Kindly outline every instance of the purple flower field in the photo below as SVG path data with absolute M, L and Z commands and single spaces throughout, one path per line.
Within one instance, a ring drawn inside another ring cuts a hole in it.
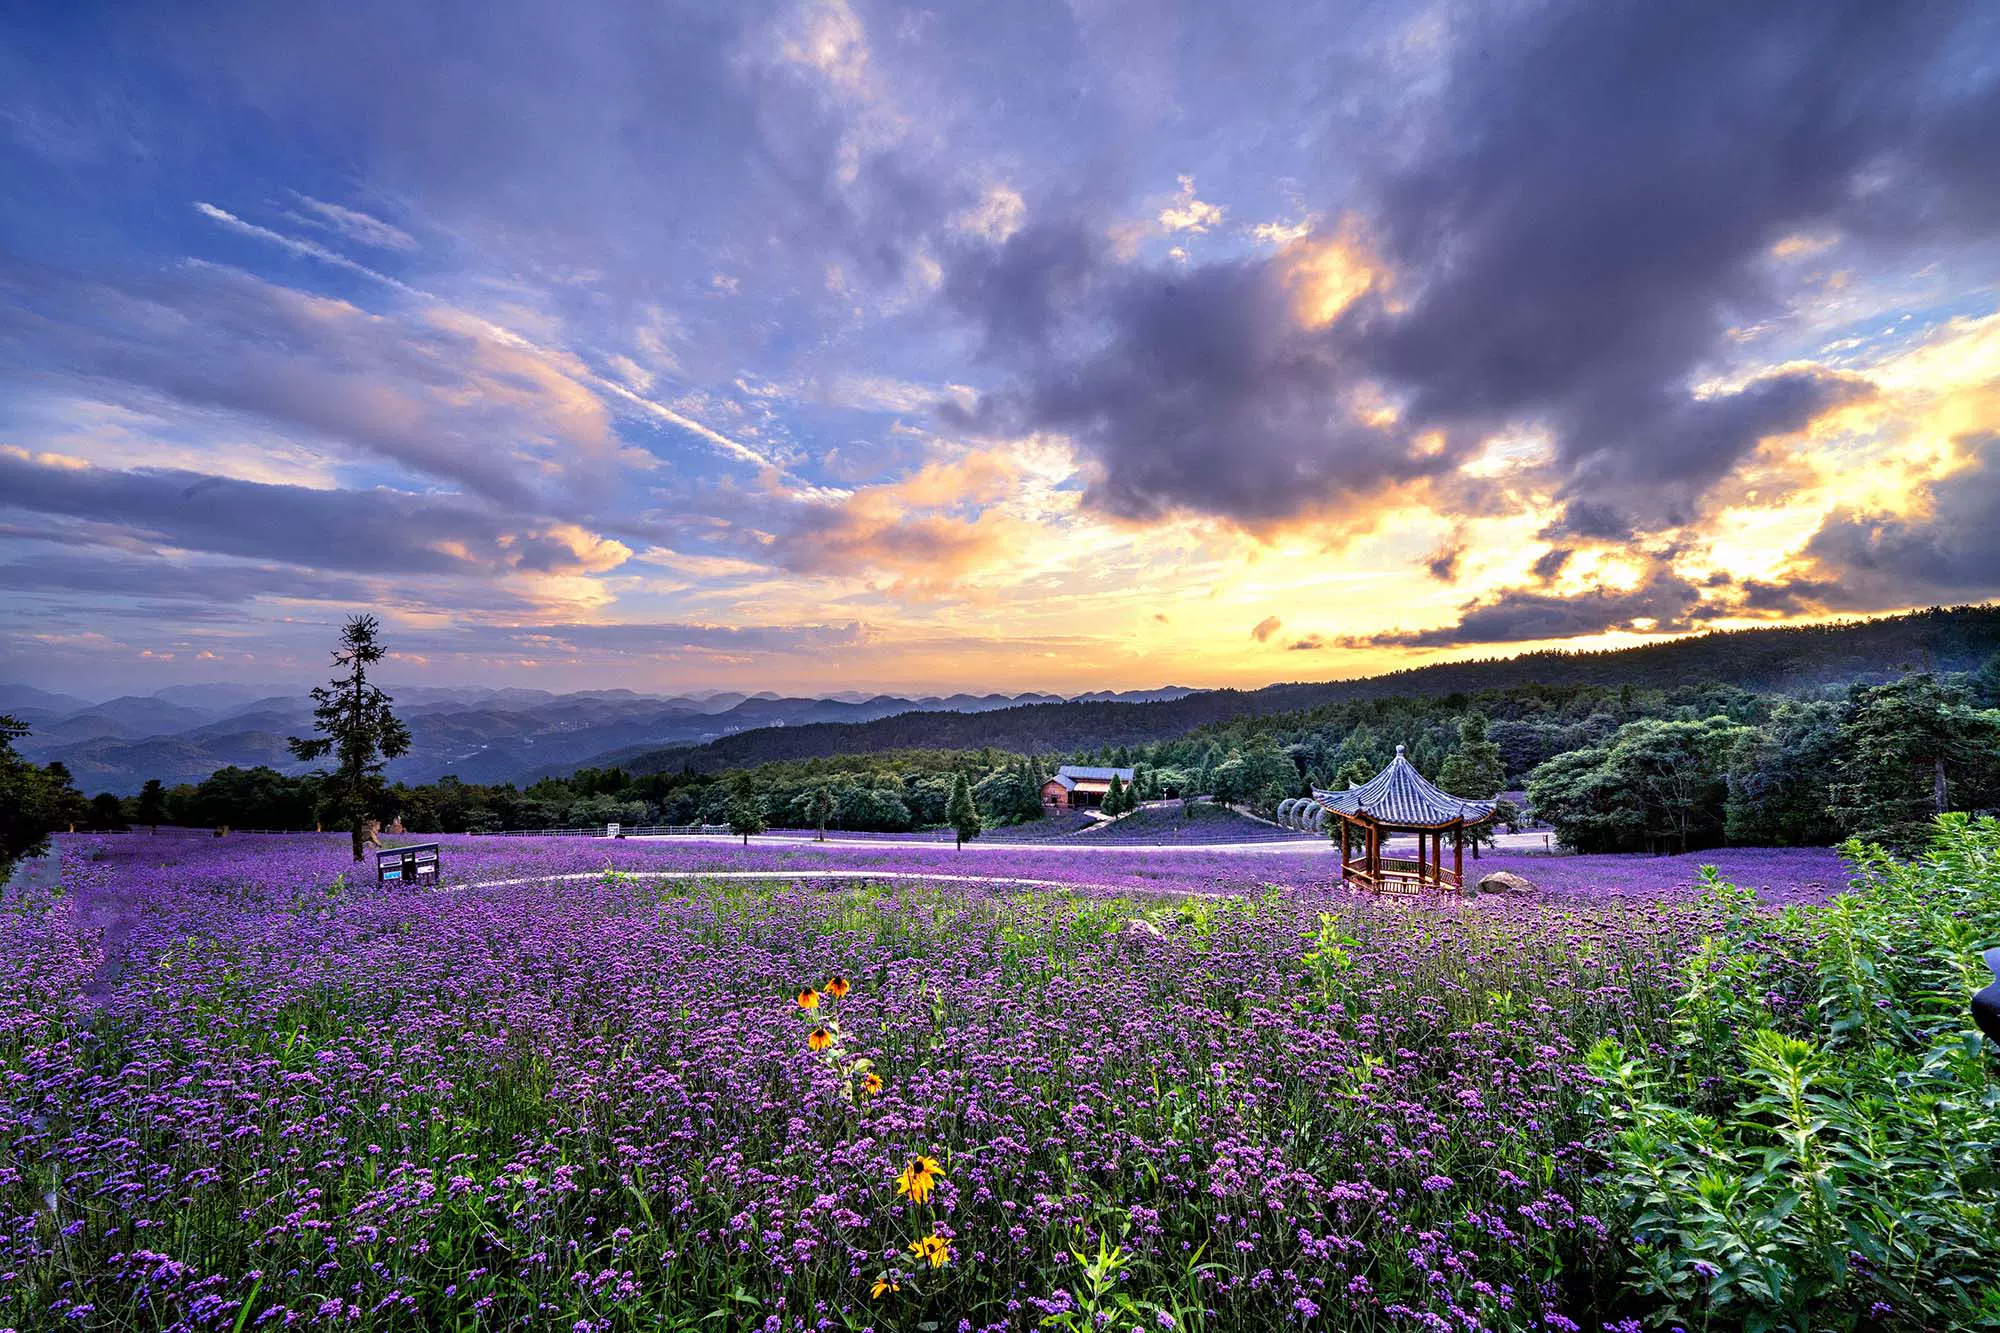
M 1705 860 L 1775 900 L 1815 899 L 1841 881 L 1831 852 L 1723 852 L 1689 859 L 1486 857 L 1543 885 L 1542 900 L 1375 902 L 1332 885 L 1333 857 L 882 847 L 443 838 L 447 891 L 390 890 L 354 877 L 341 836 L 149 837 L 62 838 L 62 893 L 10 899 L 0 913 L 0 1070 L 9 1082 L 0 1183 L 0 1327 L 1021 1329 L 1032 1328 L 1592 1328 L 1640 1313 L 1619 1292 L 1627 1253 L 1594 1209 L 1586 1050 L 1607 1035 L 1640 1052 L 1665 1042 L 1680 961 L 1714 909 L 1686 887 Z M 962 876 L 961 880 L 807 879 L 820 869 Z M 760 879 L 645 879 L 645 871 L 767 873 Z M 1063 880 L 1067 890 L 992 881 Z
M 445 884 L 458 885 L 510 878 L 583 874 L 605 870 L 801 872 L 817 870 L 862 870 L 1057 881 L 1082 886 L 1194 893 L 1233 892 L 1270 883 L 1301 888 L 1331 886 L 1337 877 L 1337 858 L 1329 853 L 1267 852 L 1235 854 L 1186 849 L 1086 849 L 972 844 L 962 852 L 951 846 L 840 837 L 814 844 L 753 839 L 750 847 L 726 837 L 668 840 L 415 835 L 386 842 L 440 842 Z M 1846 882 L 1842 860 L 1833 849 L 1726 848 L 1680 856 L 1557 856 L 1492 853 L 1465 862 L 1468 881 L 1492 870 L 1510 870 L 1527 878 L 1551 897 L 1620 901 L 1670 895 L 1695 885 L 1702 866 L 1715 865 L 1723 877 L 1775 903 L 1818 900 Z M 122 891 L 163 871 L 182 883 L 212 886 L 255 884 L 262 893 L 317 892 L 339 875 L 373 880 L 373 862 L 358 868 L 350 861 L 346 834 L 234 835 L 228 838 L 138 834 L 63 839 L 70 863 L 88 857 Z

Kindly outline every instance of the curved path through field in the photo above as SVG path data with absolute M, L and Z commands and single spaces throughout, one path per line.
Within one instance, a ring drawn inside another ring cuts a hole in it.
M 1030 877 L 855 869 L 777 869 L 758 871 L 644 870 L 617 870 L 622 878 L 653 880 L 726 880 L 751 881 L 823 879 L 828 880 L 894 880 L 1000 884 L 1069 890 L 1097 888 L 1116 893 L 1194 896 L 1202 891 L 1185 887 L 1149 886 L 1107 886 Z M 605 871 L 530 876 L 450 885 L 440 888 L 437 893 L 561 882 L 604 880 Z
M 1320 836 L 1304 836 L 1294 839 L 1209 843 L 1092 842 L 1063 838 L 1023 842 L 975 840 L 965 844 L 962 850 L 986 852 L 1128 853 L 1159 854 L 1163 852 L 1296 855 L 1303 854 L 1338 855 L 1338 841 Z M 862 838 L 834 836 L 822 842 L 810 834 L 784 833 L 752 835 L 749 847 L 801 846 L 822 848 L 953 848 L 951 840 L 886 836 Z M 743 841 L 736 836 L 665 834 L 628 836 L 627 841 L 690 844 L 712 846 L 725 842 L 741 847 Z M 1535 832 L 1498 835 L 1496 851 L 1552 851 L 1550 834 Z M 1403 845 L 1414 846 L 1414 837 L 1400 836 L 1385 840 L 1385 849 Z
M 1160 854 L 1164 852 L 1206 853 L 1210 852 L 1264 854 L 1337 853 L 1339 845 L 1324 838 L 1303 838 L 1295 840 L 1216 843 L 1157 844 L 1153 843 L 1087 843 L 1058 839 L 1032 842 L 968 841 L 961 850 L 1017 853 L 1068 852 Z M 808 835 L 768 834 L 751 836 L 748 847 L 803 846 L 821 848 L 895 848 L 953 849 L 952 841 L 910 838 L 829 838 L 824 843 Z M 714 846 L 724 841 L 741 847 L 741 838 L 722 839 L 719 835 L 633 835 L 627 841 L 692 844 Z

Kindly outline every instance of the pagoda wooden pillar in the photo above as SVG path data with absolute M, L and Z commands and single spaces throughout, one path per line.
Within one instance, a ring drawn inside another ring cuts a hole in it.
M 1350 823 L 1345 816 L 1340 816 L 1340 862 L 1341 868 L 1340 875 L 1341 879 L 1344 883 L 1348 876 L 1348 868 L 1350 856 Z
M 1454 872 L 1460 889 L 1463 889 L 1463 863 L 1464 825 L 1462 819 L 1454 829 Z

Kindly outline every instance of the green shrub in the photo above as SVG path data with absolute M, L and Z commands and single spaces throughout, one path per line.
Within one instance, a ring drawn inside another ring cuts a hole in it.
M 1719 929 L 1687 962 L 1672 1046 L 1648 1056 L 1605 1039 L 1590 1054 L 1598 1113 L 1609 1128 L 1608 1206 L 1632 1236 L 1634 1289 L 1656 1303 L 1655 1324 L 1693 1329 L 2000 1328 L 2000 1055 L 1971 1025 L 1969 997 L 1989 980 L 1978 953 L 2000 942 L 2000 821 L 1940 816 L 1928 853 L 1907 865 L 1852 843 L 1845 850 L 1857 868 L 1855 887 L 1826 906 L 1763 914 L 1742 893 L 1710 881 Z

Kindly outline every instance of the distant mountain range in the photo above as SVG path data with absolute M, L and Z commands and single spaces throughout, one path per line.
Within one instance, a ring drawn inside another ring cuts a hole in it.
M 520 782 L 663 747 L 697 745 L 744 731 L 804 725 L 861 723 L 911 711 L 969 713 L 1064 701 L 1062 696 L 1039 693 L 907 697 L 847 691 L 818 699 L 728 692 L 653 697 L 621 689 L 558 694 L 538 689 L 392 688 L 398 713 L 412 728 L 412 753 L 388 766 L 392 779 L 423 783 L 451 773 L 469 782 Z M 201 780 L 220 767 L 267 765 L 289 773 L 308 770 L 288 753 L 286 737 L 309 734 L 312 706 L 304 687 L 217 684 L 172 685 L 152 694 L 94 701 L 24 685 L 0 684 L 0 710 L 29 723 L 33 730 L 16 748 L 34 762 L 62 761 L 82 790 L 130 794 L 154 776 L 169 784 Z M 1193 692 L 1182 686 L 1076 696 L 1088 702 L 1167 700 Z
M 421 783 L 452 773 L 469 782 L 526 782 L 582 767 L 618 765 L 640 774 L 684 767 L 710 772 L 780 760 L 913 748 L 1002 750 L 1045 753 L 1170 739 L 1208 723 L 1306 710 L 1348 700 L 1400 696 L 1442 697 L 1532 684 L 1656 688 L 1710 681 L 1768 692 L 1891 678 L 1911 669 L 1970 670 L 2000 650 L 2000 606 L 1967 606 L 1857 622 L 1721 632 L 1601 652 L 1551 652 L 1442 664 L 1349 681 L 1277 684 L 1254 690 L 1198 690 L 1182 687 L 1063 696 L 1039 693 L 910 697 L 846 692 L 815 698 L 717 692 L 661 697 L 619 689 L 560 694 L 530 689 L 391 688 L 413 735 L 413 753 L 389 766 L 392 778 Z M 63 761 L 82 790 L 132 793 L 150 776 L 174 783 L 199 780 L 221 766 L 266 764 L 290 773 L 307 770 L 288 754 L 285 737 L 306 734 L 312 709 L 304 688 L 195 683 L 97 702 L 22 685 L 0 685 L 0 708 L 34 727 L 18 749 L 36 762 Z

